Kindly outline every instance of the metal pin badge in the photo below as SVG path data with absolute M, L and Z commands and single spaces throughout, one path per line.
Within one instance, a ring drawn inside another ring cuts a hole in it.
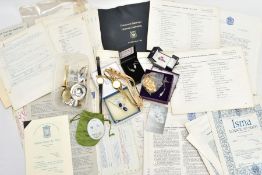
M 85 86 L 80 84 L 76 84 L 72 86 L 70 91 L 71 95 L 74 100 L 80 100 L 84 99 L 84 98 L 86 94 L 87 90 Z

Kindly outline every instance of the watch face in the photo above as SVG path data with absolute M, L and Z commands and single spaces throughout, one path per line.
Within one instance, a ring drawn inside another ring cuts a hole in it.
M 88 123 L 87 127 L 87 131 L 90 137 L 95 140 L 98 140 L 102 138 L 104 134 L 105 130 L 104 126 L 101 120 L 97 119 L 98 118 L 95 118 L 91 119 Z
M 86 93 L 86 91 L 87 91 L 85 86 L 80 84 L 76 84 L 71 87 L 71 92 L 70 90 L 73 99 L 77 100 L 81 100 L 85 97 Z
M 98 85 L 99 84 L 103 84 L 104 83 L 104 79 L 102 77 L 98 77 L 97 80 Z
M 113 87 L 116 89 L 120 88 L 121 84 L 121 82 L 117 80 L 113 81 Z

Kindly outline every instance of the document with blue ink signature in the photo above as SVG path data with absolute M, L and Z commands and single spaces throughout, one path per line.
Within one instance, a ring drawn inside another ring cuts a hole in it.
M 209 116 L 209 120 L 212 130 L 217 148 L 220 160 L 224 173 L 228 175 L 262 175 L 262 109 L 260 105 L 258 105 L 253 108 L 230 110 L 214 112 Z
M 20 32 L 21 31 L 26 29 L 26 26 L 23 22 L 22 24 L 18 24 L 18 25 L 11 26 L 7 28 L 0 30 L 0 40 L 3 40 L 10 37 L 15 34 Z M 2 103 L 6 109 L 12 105 L 8 95 L 7 90 L 6 90 L 2 80 L 1 75 L 0 76 L 0 98 L 2 102 Z
M 72 157 L 70 140 L 69 125 L 68 116 L 63 116 L 33 120 L 25 127 L 24 134 L 24 143 L 26 163 L 26 174 L 29 175 L 73 175 Z
M 109 136 L 109 127 L 106 127 L 106 131 L 104 136 L 96 146 L 97 159 L 98 167 L 98 175 L 125 175 L 136 174 L 141 171 L 140 161 L 139 154 L 139 149 L 137 146 L 137 141 L 135 135 L 135 130 L 133 129 L 133 125 L 131 120 L 126 122 L 118 125 L 112 126 L 111 131 L 115 135 L 110 137 Z M 107 117 L 109 115 L 104 115 Z
M 40 25 L 35 25 L 12 36 L 8 38 L 1 42 L 0 51 L 0 72 L 3 83 L 6 90 L 9 98 L 14 109 L 16 110 L 21 108 L 27 104 L 51 92 L 53 85 L 53 73 L 55 62 L 55 51 L 49 38 L 44 26 Z

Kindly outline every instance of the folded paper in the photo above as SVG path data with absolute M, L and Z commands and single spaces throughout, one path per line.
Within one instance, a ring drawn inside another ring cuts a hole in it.
M 69 125 L 68 116 L 60 116 L 56 117 L 34 120 L 27 124 L 24 131 L 24 144 L 26 164 L 26 175 L 44 175 L 48 174 L 53 175 L 73 175 L 72 161 L 71 146 L 70 142 Z

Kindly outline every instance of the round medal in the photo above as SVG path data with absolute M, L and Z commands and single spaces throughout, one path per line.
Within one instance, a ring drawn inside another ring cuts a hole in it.
M 101 120 L 97 119 L 98 118 L 95 118 L 91 119 L 88 123 L 87 127 L 87 131 L 90 137 L 95 140 L 98 140 L 102 138 L 104 134 L 105 130 L 104 126 Z
M 76 84 L 72 86 L 71 89 L 70 93 L 71 93 L 73 99 L 78 100 L 82 100 L 85 96 L 87 91 L 85 86 L 80 84 Z

